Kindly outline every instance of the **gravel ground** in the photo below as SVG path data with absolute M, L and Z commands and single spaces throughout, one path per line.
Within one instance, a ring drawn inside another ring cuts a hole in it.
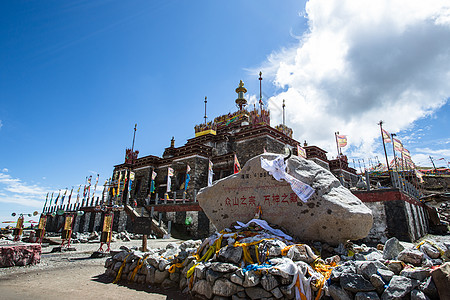
M 88 243 L 86 244 L 72 244 L 76 251 L 71 251 L 59 253 L 50 252 L 55 246 L 51 245 L 42 249 L 41 262 L 36 265 L 20 267 L 0 268 L 0 299 L 24 299 L 32 297 L 34 299 L 100 299 L 129 299 L 145 297 L 147 299 L 190 299 L 176 290 L 162 290 L 156 287 L 123 283 L 113 284 L 111 278 L 104 276 L 104 263 L 107 258 L 90 258 L 91 254 L 98 249 L 99 243 Z M 182 240 L 172 239 L 158 239 L 156 240 L 148 240 L 148 248 L 155 248 L 165 247 L 170 242 L 182 243 Z M 130 248 L 134 246 L 142 247 L 142 240 L 133 240 L 129 242 L 115 242 L 111 244 L 112 250 L 119 249 L 122 245 Z M 450 242 L 450 235 L 427 235 L 420 240 L 427 239 L 438 242 Z M 406 248 L 414 244 L 401 242 Z
M 122 283 L 113 285 L 111 278 L 104 276 L 104 263 L 107 258 L 90 258 L 91 254 L 98 249 L 100 243 L 88 243 L 84 244 L 72 244 L 76 251 L 51 253 L 52 249 L 57 246 L 42 247 L 41 261 L 39 264 L 20 267 L 0 268 L 0 299 L 24 299 L 32 297 L 34 299 L 112 299 L 129 299 L 145 297 L 147 299 L 187 299 L 188 297 L 175 290 L 164 290 L 154 287 Z M 164 247 L 171 242 L 181 243 L 181 240 L 173 239 L 148 240 L 148 248 L 157 248 Z M 111 243 L 111 250 L 119 249 L 122 245 L 130 248 L 134 246 L 142 247 L 142 240 L 134 240 L 127 242 L 117 242 Z

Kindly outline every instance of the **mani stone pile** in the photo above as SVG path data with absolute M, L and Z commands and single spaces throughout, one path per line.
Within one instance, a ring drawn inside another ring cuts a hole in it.
M 410 249 L 404 249 L 397 239 L 393 238 L 376 248 L 355 245 L 351 243 L 341 244 L 336 248 L 326 243 L 316 242 L 309 245 L 297 243 L 279 229 L 275 229 L 265 221 L 260 219 L 254 219 L 246 224 L 238 222 L 231 227 L 213 235 L 203 241 L 186 241 L 180 244 L 170 243 L 166 248 L 152 249 L 148 252 L 133 251 L 126 249 L 107 259 L 105 263 L 105 274 L 113 278 L 115 283 L 121 280 L 146 285 L 159 285 L 164 289 L 176 288 L 196 299 L 345 299 L 450 299 L 449 283 L 450 263 L 446 263 L 450 253 L 450 245 L 423 242 Z M 322 259 L 319 254 L 328 258 Z

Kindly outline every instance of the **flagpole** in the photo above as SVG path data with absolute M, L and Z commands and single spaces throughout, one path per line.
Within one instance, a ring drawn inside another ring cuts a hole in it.
M 396 136 L 396 134 L 391 134 L 392 143 L 393 149 L 394 161 L 395 169 L 398 173 L 398 169 L 396 156 L 395 151 L 394 140 L 394 136 Z
M 262 98 L 262 74 L 261 70 L 259 74 L 260 78 L 259 76 L 260 86 L 260 97 L 259 101 L 260 107 L 260 112 L 262 116 L 263 105 Z
M 131 166 L 127 167 L 129 168 L 129 171 L 127 175 L 127 179 L 126 186 L 124 189 L 124 193 L 125 203 L 123 204 L 128 204 L 129 197 L 128 196 L 128 188 L 130 176 L 134 160 L 134 151 L 135 137 L 136 133 L 137 123 L 135 123 L 133 137 L 131 152 Z
M 436 173 L 436 168 L 432 157 L 430 155 L 429 157 L 432 163 L 435 173 Z
M 382 126 L 383 122 L 381 119 L 380 122 L 378 124 L 380 127 L 380 131 L 382 139 L 384 152 L 385 154 L 386 163 L 387 163 L 388 172 L 389 176 L 391 171 L 389 164 L 386 148 L 384 139 L 383 135 L 383 131 Z
M 340 152 L 337 135 L 339 134 L 339 132 L 335 132 L 335 137 L 337 149 L 338 155 L 339 164 L 340 172 L 339 179 L 341 184 L 344 185 L 342 175 L 343 175 L 342 172 L 342 167 L 340 157 Z
M 46 198 L 43 209 L 42 213 L 44 213 L 45 209 L 48 199 L 49 192 L 48 191 Z

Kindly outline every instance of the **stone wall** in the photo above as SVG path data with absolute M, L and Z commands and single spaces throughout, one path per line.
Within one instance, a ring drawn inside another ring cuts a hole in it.
M 172 212 L 162 213 L 162 222 L 167 225 L 170 220 L 172 224 L 172 231 L 177 231 L 178 234 L 186 234 L 183 237 L 189 236 L 191 238 L 202 239 L 214 233 L 216 229 L 212 223 L 209 220 L 205 213 L 201 211 L 182 211 L 178 212 Z M 185 222 L 187 217 L 190 217 L 192 220 L 190 224 L 186 226 Z M 158 213 L 155 213 L 154 218 L 156 221 L 159 218 Z
M 101 231 L 102 229 L 104 217 L 104 212 L 100 211 L 87 211 L 81 216 L 75 216 L 73 226 L 73 232 L 86 232 Z M 114 212 L 113 227 L 113 231 L 120 232 L 125 231 L 131 231 L 132 227 L 130 224 L 130 219 L 124 210 L 119 210 Z M 47 217 L 46 232 L 61 232 L 64 223 L 65 217 L 62 215 L 57 215 L 53 216 L 49 214 Z
M 380 243 L 378 242 L 385 243 L 388 238 L 388 231 L 386 219 L 386 215 L 385 206 L 383 202 L 366 202 L 365 205 L 372 210 L 373 216 L 373 225 L 368 235 L 364 240 L 371 243 Z
M 266 152 L 275 153 L 284 153 L 285 144 L 269 136 L 259 136 L 261 137 L 250 138 L 242 140 L 236 142 L 236 153 L 239 160 L 241 166 L 244 166 L 247 161 L 252 158 L 263 153 L 265 148 Z
M 450 177 L 438 176 L 423 176 L 424 182 L 423 186 L 427 191 L 432 192 L 438 192 L 445 193 L 450 192 Z
M 369 192 L 365 191 L 354 191 L 353 193 L 372 210 L 374 218 L 374 224 L 369 234 L 363 241 L 370 243 L 383 242 L 392 237 L 395 237 L 402 241 L 411 242 L 416 240 L 428 233 L 428 221 L 425 207 L 422 203 L 402 193 L 397 189 L 386 189 L 382 190 L 374 190 Z

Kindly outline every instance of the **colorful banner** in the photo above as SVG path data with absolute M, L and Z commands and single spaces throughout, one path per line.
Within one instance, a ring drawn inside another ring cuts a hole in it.
M 61 199 L 61 205 L 64 205 L 64 201 L 67 191 L 67 187 Z
M 170 192 L 171 190 L 171 176 L 174 176 L 174 172 L 173 168 L 169 167 L 168 168 L 167 185 L 167 187 L 166 192 Z
M 77 197 L 76 204 L 80 203 L 79 202 L 79 198 L 80 194 L 78 193 L 80 193 L 81 185 L 79 185 L 79 187 L 77 191 Z
M 68 205 L 70 205 L 70 202 L 73 190 L 73 186 L 72 188 L 68 199 Z
M 119 175 L 117 187 L 117 190 L 116 193 L 118 197 L 120 193 L 120 184 L 122 177 L 122 172 L 119 171 Z
M 72 226 L 73 217 L 71 215 L 67 215 L 65 219 L 64 230 L 69 230 L 67 231 L 71 230 Z
M 171 176 L 167 176 L 167 186 L 166 191 L 167 193 L 171 191 Z
M 240 165 L 237 157 L 235 153 L 234 156 L 234 174 L 236 174 L 240 172 L 241 171 L 241 167 Z
M 382 136 L 385 143 L 391 143 L 392 141 L 391 142 L 391 137 L 389 133 L 383 129 L 382 130 Z
M 154 193 L 156 188 L 155 185 L 155 180 L 157 176 L 157 173 L 153 170 L 152 169 L 151 182 L 150 189 L 150 193 Z
M 184 190 L 186 191 L 188 188 L 188 184 L 190 180 L 190 174 L 188 173 L 186 174 L 185 185 Z
M 55 200 L 55 205 L 57 205 L 59 197 L 60 197 L 60 191 L 59 189 L 58 195 Z
M 97 174 L 97 176 L 94 188 L 93 197 L 95 197 L 96 189 L 98 184 L 99 178 L 99 174 Z
M 47 204 L 49 192 L 48 192 L 46 196 L 46 198 L 43 209 L 44 211 Z
M 337 142 L 339 147 L 342 148 L 346 146 L 347 146 L 347 136 L 345 135 L 336 135 Z
M 208 174 L 208 186 L 211 186 L 212 185 L 213 177 L 213 164 L 209 159 Z
M 402 152 L 403 148 L 403 146 L 400 140 L 394 138 L 393 141 L 394 149 L 397 151 Z
M 402 154 L 406 157 L 411 158 L 411 156 L 409 150 L 407 150 L 407 149 L 403 147 L 402 152 Z
M 415 170 L 415 174 L 417 178 L 418 178 L 420 183 L 424 183 L 423 176 L 424 174 L 417 170 Z
M 305 149 L 303 148 L 299 145 L 297 145 L 297 148 L 298 156 L 306 159 L 307 157 Z

